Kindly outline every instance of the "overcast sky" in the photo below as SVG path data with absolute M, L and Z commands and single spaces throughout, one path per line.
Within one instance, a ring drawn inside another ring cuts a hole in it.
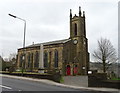
M 26 20 L 27 24 L 26 33 L 26 46 L 27 46 L 33 43 L 38 43 L 51 41 L 65 39 L 69 38 L 69 12 L 71 8 L 72 10 L 73 15 L 77 13 L 78 16 L 79 6 L 81 6 L 83 12 L 84 10 L 86 14 L 86 30 L 88 41 L 89 52 L 92 54 L 95 49 L 97 48 L 97 40 L 101 38 L 101 37 L 109 39 L 112 43 L 116 50 L 117 52 L 118 48 L 118 0 L 0 0 L 0 55 L 2 55 L 5 59 L 5 57 L 9 57 L 9 54 L 13 53 L 17 53 L 17 49 L 22 47 L 23 45 L 23 32 L 24 22 L 18 19 L 13 18 L 7 15 L 10 13 Z M 92 55 L 90 60 L 93 61 Z

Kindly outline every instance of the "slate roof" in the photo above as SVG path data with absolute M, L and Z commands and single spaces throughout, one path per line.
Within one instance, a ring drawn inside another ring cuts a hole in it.
M 59 44 L 63 44 L 71 40 L 72 39 L 62 39 L 64 40 L 59 40 L 53 41 L 42 43 L 33 44 L 28 46 L 26 46 L 26 48 L 31 47 L 40 46 L 41 44 L 46 45 Z

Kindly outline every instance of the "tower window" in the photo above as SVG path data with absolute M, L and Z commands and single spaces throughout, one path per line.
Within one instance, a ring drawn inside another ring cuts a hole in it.
M 74 28 L 75 26 L 74 31 L 76 37 L 77 34 L 77 24 L 75 22 L 75 24 Z

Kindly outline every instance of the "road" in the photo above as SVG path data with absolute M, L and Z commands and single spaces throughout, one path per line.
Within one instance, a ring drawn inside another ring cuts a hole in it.
M 2 89 L 2 91 L 67 91 L 67 93 L 71 91 L 75 91 L 81 93 L 111 93 L 109 92 L 104 92 L 94 91 L 90 91 L 83 89 L 85 90 L 81 89 L 75 89 L 71 88 L 63 87 L 52 85 L 47 84 L 33 81 L 26 80 L 16 79 L 5 77 L 3 77 L 2 80 L 2 85 L 0 85 L 0 86 Z

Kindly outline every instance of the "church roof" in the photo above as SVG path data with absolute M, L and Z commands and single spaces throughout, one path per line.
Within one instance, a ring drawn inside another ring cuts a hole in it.
M 65 39 L 61 40 L 51 41 L 50 42 L 40 43 L 30 45 L 25 48 L 30 47 L 40 46 L 42 44 L 42 45 L 46 45 L 59 44 L 63 44 L 71 40 L 72 39 Z

